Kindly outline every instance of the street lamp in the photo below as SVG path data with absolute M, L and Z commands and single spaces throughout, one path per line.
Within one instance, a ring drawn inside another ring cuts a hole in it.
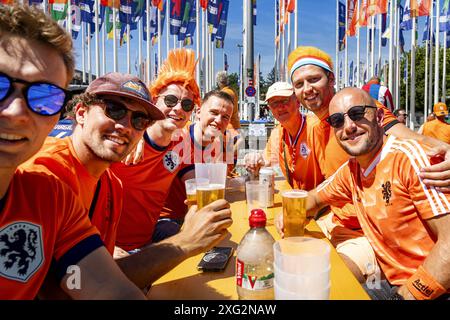
M 236 44 L 239 49 L 239 109 L 241 117 L 241 119 L 243 114 L 242 109 L 242 99 L 243 89 L 242 84 L 243 86 L 242 75 L 242 57 L 241 50 L 243 47 L 244 46 L 240 44 Z

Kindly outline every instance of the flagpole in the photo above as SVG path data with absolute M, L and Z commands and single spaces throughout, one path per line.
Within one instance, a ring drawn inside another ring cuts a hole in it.
M 100 43 L 99 34 L 99 6 L 99 0 L 95 0 L 94 3 L 94 8 L 95 28 L 95 40 L 96 38 L 95 45 L 95 51 L 96 71 L 96 77 L 98 78 L 100 75 L 100 54 L 99 49 L 100 51 L 100 46 L 99 41 Z
M 394 24 L 393 26 L 394 10 L 394 0 L 391 0 L 389 4 L 390 5 L 389 14 L 389 26 L 390 30 L 389 45 L 389 53 L 388 60 L 389 58 L 388 75 L 388 87 L 392 92 L 393 88 L 393 33 Z
M 298 6 L 297 8 L 298 3 L 297 0 L 295 0 L 294 19 L 294 49 L 297 48 L 298 44 Z
M 428 115 L 428 109 L 429 111 L 428 104 L 429 101 L 428 96 L 428 76 L 429 56 L 429 45 L 430 41 L 426 39 L 425 44 L 426 48 L 425 49 L 425 69 L 424 76 L 425 80 L 424 95 L 424 114 L 425 120 Z M 428 30 L 428 37 L 430 36 L 429 29 Z
M 142 52 L 143 32 L 143 18 L 141 17 L 138 23 L 138 75 L 141 80 L 142 80 L 144 76 L 142 73 Z
M 72 26 L 71 9 L 71 0 L 67 0 L 67 30 L 70 35 L 72 34 Z
M 369 77 L 370 73 L 370 58 L 369 54 L 370 46 L 370 24 L 368 20 L 366 28 L 366 68 L 366 77 L 364 77 L 363 82 L 366 82 Z
M 202 55 L 201 56 L 200 45 L 200 19 L 199 15 L 200 13 L 200 9 L 199 0 L 197 0 L 196 3 L 196 53 L 197 57 L 196 72 L 196 80 L 197 84 L 201 87 L 200 78 L 200 66 Z
M 409 88 L 408 84 L 409 80 L 408 73 L 408 54 L 406 54 L 406 62 L 405 60 L 406 66 L 406 87 L 405 98 L 406 112 L 408 115 L 409 111 L 409 102 L 408 100 Z
M 370 75 L 371 77 L 374 76 L 375 58 L 375 46 L 374 48 L 375 42 L 375 18 L 373 14 L 371 17 L 371 31 L 370 56 L 371 62 Z
M 344 50 L 344 87 L 348 87 L 349 83 L 348 74 L 348 41 L 346 33 L 348 29 L 348 0 L 346 0 L 345 3 L 345 25 L 344 40 L 345 45 Z
M 150 25 L 150 20 L 151 0 L 146 0 L 146 27 L 147 25 L 146 36 L 147 40 L 146 45 L 146 83 L 150 85 L 151 73 L 151 62 L 150 64 L 151 58 L 151 52 Z
M 436 19 L 435 40 L 435 69 L 434 90 L 434 104 L 435 104 L 440 101 L 439 100 L 439 65 L 440 67 L 439 58 L 439 28 L 440 4 L 440 0 L 436 0 Z
M 410 91 L 411 91 L 410 95 L 411 97 L 410 108 L 409 127 L 414 131 L 415 119 L 415 84 L 415 60 L 416 38 L 416 22 L 417 18 L 413 16 L 412 21 L 411 46 L 411 84 Z
M 283 28 L 282 34 L 280 34 L 281 52 L 281 64 L 283 68 L 281 69 L 282 73 L 280 72 L 281 81 L 286 81 L 285 74 L 286 76 L 285 68 L 286 70 L 285 57 L 285 45 L 286 27 L 284 23 L 284 14 L 285 9 L 283 3 L 282 10 L 280 10 L 284 13 L 282 14 L 282 19 L 280 19 L 280 23 L 282 24 Z M 245 70 L 249 67 L 247 66 L 243 68 Z M 246 51 L 245 47 L 247 46 L 244 46 L 244 52 Z M 248 0 L 244 0 L 245 4 Z M 246 57 L 246 54 L 243 55 Z
M 209 51 L 210 47 L 209 43 L 210 41 L 210 36 L 208 30 L 208 25 L 209 24 L 205 23 L 205 70 L 205 91 L 208 92 L 210 91 L 209 83 L 210 73 L 209 75 L 210 68 L 209 70 L 210 60 L 210 55 Z
M 335 58 L 336 64 L 336 71 L 337 69 L 336 76 L 336 90 L 338 90 L 340 89 L 339 72 L 340 72 L 339 67 L 339 40 L 340 42 L 339 35 L 339 0 L 336 0 L 336 60 Z
M 206 74 L 205 67 L 206 53 L 205 42 L 206 44 L 205 37 L 205 15 L 206 9 L 202 10 L 201 19 L 201 39 L 202 43 L 201 54 L 201 59 L 200 64 L 201 62 L 201 68 L 202 76 L 201 85 L 203 93 L 206 93 Z M 199 31 L 200 33 L 200 29 L 199 27 Z
M 378 52 L 377 56 L 378 68 L 376 76 L 378 76 L 378 78 L 381 74 L 381 66 L 382 52 L 381 47 L 382 49 L 382 14 L 379 14 L 378 17 Z
M 357 48 L 356 55 L 357 64 L 356 81 L 356 85 L 357 87 L 361 87 L 360 78 L 360 33 L 359 18 L 360 20 L 360 5 L 361 0 L 358 0 L 357 5 L 357 9 L 355 15 L 356 13 L 357 21 L 356 35 L 357 43 Z
M 210 52 L 211 56 L 210 71 L 210 90 L 214 89 L 213 88 L 214 83 L 214 79 L 215 73 L 214 74 L 215 53 L 214 42 L 212 41 L 210 41 Z
M 113 62 L 114 64 L 113 71 L 116 72 L 118 71 L 118 60 L 117 53 L 118 55 L 117 49 L 118 51 L 117 44 L 116 23 L 116 18 L 117 14 L 115 6 L 114 5 L 112 9 L 113 13 Z
M 105 17 L 106 19 L 106 12 L 103 18 L 102 37 L 102 74 L 105 74 L 106 72 L 106 51 L 105 46 L 106 46 L 105 42 L 106 34 L 105 28 L 106 30 L 106 22 Z
M 87 25 L 87 31 L 88 35 L 87 39 L 88 55 L 88 59 L 87 63 L 88 69 L 88 80 L 90 84 L 92 81 L 92 74 L 91 55 L 91 44 L 90 40 L 91 36 L 91 25 L 89 22 Z
M 131 74 L 131 70 L 130 61 L 131 57 L 130 56 L 130 25 L 128 24 L 126 25 L 127 39 L 127 73 L 130 74 Z
M 398 7 L 396 4 L 394 11 L 395 11 L 395 30 L 396 52 L 395 57 L 396 65 L 395 63 L 396 68 L 396 72 L 395 93 L 395 97 L 394 95 L 395 101 L 394 108 L 399 108 L 400 102 L 400 70 L 401 66 L 400 59 L 400 42 L 399 33 L 400 35 L 399 28 L 400 19 Z
M 442 78 L 442 97 L 441 101 L 445 103 L 446 101 L 446 58 L 447 40 L 447 33 L 448 32 L 444 31 L 444 35 L 443 42 L 444 40 L 443 57 L 443 68 L 442 73 L 443 71 Z
M 278 67 L 277 64 L 278 63 L 277 59 L 278 45 L 276 40 L 277 38 L 277 27 L 278 29 L 277 20 L 277 0 L 274 0 L 274 37 L 275 41 L 274 50 L 274 56 L 275 80 L 276 82 L 277 78 L 276 76 Z
M 433 110 L 433 49 L 433 26 L 434 28 L 433 11 L 434 5 L 432 2 L 431 6 L 430 17 L 429 23 L 430 21 L 430 39 L 429 37 L 430 41 L 429 62 L 429 68 L 428 73 L 429 71 L 428 93 L 428 97 L 429 101 L 428 102 L 429 110 Z
M 170 3 L 168 0 L 166 3 L 166 17 L 165 15 L 166 23 L 166 57 L 167 59 L 170 49 L 169 37 L 170 31 Z M 161 59 L 160 57 L 159 59 Z
M 157 55 L 158 59 L 157 64 L 158 69 L 157 70 L 159 71 L 161 64 L 162 42 L 162 29 L 161 12 L 163 12 L 158 9 L 157 10 L 157 14 L 158 32 L 158 42 Z M 156 74 L 155 75 L 156 77 Z
M 84 27 L 85 29 L 84 23 L 85 22 L 81 21 L 81 25 L 82 43 L 82 56 L 81 54 L 82 60 L 82 83 L 85 84 L 86 82 L 86 73 L 85 50 L 85 32 Z

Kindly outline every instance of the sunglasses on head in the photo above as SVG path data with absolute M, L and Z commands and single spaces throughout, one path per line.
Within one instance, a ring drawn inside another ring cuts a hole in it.
M 106 116 L 116 121 L 118 121 L 122 119 L 126 116 L 128 112 L 131 112 L 130 121 L 133 128 L 139 131 L 144 130 L 151 124 L 152 120 L 146 113 L 137 111 L 132 111 L 120 102 L 111 100 L 103 100 L 104 104 L 104 111 Z
M 25 98 L 27 107 L 35 113 L 44 116 L 52 116 L 58 114 L 62 109 L 67 101 L 68 93 L 66 90 L 54 84 L 43 82 L 29 82 L 24 80 L 13 78 L 4 73 L 0 73 L 0 102 L 8 98 L 14 91 L 13 83 L 20 83 L 25 85 L 22 91 Z
M 326 120 L 331 126 L 335 128 L 339 128 L 343 126 L 345 121 L 345 115 L 348 115 L 351 120 L 354 121 L 359 121 L 363 118 L 365 114 L 366 108 L 377 108 L 373 106 L 364 105 L 366 106 L 354 106 L 349 109 L 346 113 L 335 113 L 329 116 Z
M 164 102 L 167 107 L 174 108 L 180 101 L 181 105 L 181 106 L 184 111 L 189 112 L 193 110 L 194 108 L 194 102 L 190 99 L 184 98 L 186 99 L 179 99 L 177 96 L 169 94 L 164 96 L 159 96 L 164 98 Z

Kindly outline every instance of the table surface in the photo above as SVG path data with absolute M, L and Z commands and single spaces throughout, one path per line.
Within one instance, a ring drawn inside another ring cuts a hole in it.
M 238 299 L 236 290 L 235 269 L 236 248 L 246 232 L 249 230 L 245 193 L 241 188 L 233 188 L 231 192 L 228 188 L 225 195 L 231 204 L 233 223 L 229 230 L 229 237 L 222 241 L 218 246 L 230 246 L 234 248 L 234 253 L 225 270 L 220 272 L 203 272 L 197 270 L 197 265 L 204 254 L 200 254 L 186 260 L 155 282 L 148 294 L 150 299 L 179 300 L 205 300 Z M 306 228 L 305 235 L 322 239 L 328 242 L 332 249 L 330 254 L 331 268 L 330 278 L 331 282 L 330 295 L 330 300 L 367 300 L 369 297 L 357 280 L 346 266 L 331 244 L 321 231 L 316 222 L 312 220 Z M 273 217 L 282 212 L 281 198 L 279 190 L 285 190 L 289 188 L 288 184 L 284 181 L 276 181 L 276 190 L 274 207 L 267 209 L 268 220 L 266 228 L 276 240 L 280 239 L 275 227 Z

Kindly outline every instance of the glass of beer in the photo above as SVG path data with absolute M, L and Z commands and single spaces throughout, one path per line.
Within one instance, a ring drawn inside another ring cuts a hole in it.
M 200 186 L 206 186 L 210 183 L 208 179 L 200 178 L 192 178 L 194 179 L 189 179 L 185 181 L 186 194 L 188 210 L 189 210 L 191 206 L 197 204 L 197 199 L 196 195 L 197 187 Z
M 196 195 L 198 209 L 200 209 L 213 202 L 219 199 L 224 199 L 225 193 L 225 184 L 219 184 L 209 183 L 208 185 L 204 186 L 197 186 L 197 190 Z
M 306 209 L 307 191 L 294 189 L 282 192 L 283 221 L 284 227 L 284 236 L 286 237 L 303 236 L 306 222 Z

